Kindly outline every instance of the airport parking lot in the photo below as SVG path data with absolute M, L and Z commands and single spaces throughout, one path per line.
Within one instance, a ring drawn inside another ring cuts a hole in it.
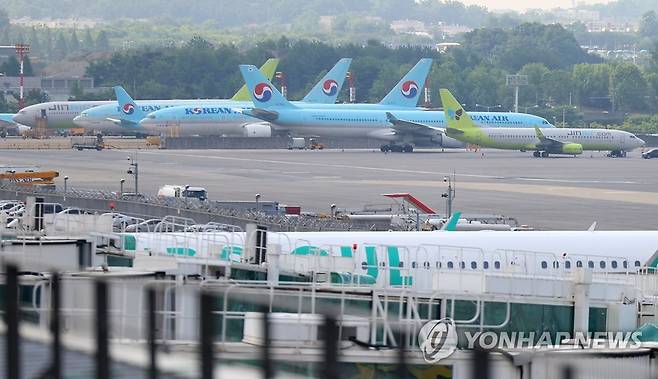
M 162 184 L 187 184 L 206 187 L 211 198 L 226 200 L 253 200 L 256 193 L 261 194 L 261 200 L 278 200 L 282 203 L 302 206 L 304 210 L 328 212 L 333 202 L 340 208 L 360 209 L 363 205 L 388 202 L 379 194 L 394 192 L 410 192 L 441 213 L 445 211 L 445 203 L 441 196 L 446 187 L 442 178 L 454 171 L 456 175 L 456 197 L 453 209 L 471 213 L 497 213 L 515 217 L 522 223 L 545 229 L 586 229 L 596 220 L 600 229 L 656 229 L 658 225 L 658 177 L 655 173 L 658 161 L 641 159 L 639 150 L 624 159 L 606 158 L 604 153 L 587 153 L 577 158 L 565 157 L 542 159 L 532 158 L 530 153 L 485 150 L 483 156 L 481 152 L 427 150 L 409 154 L 386 154 L 371 150 L 287 151 L 283 150 L 150 150 L 137 152 L 140 171 L 140 191 L 155 194 Z M 92 188 L 118 191 L 120 178 L 126 178 L 125 191 L 132 190 L 132 178 L 126 174 L 128 150 L 88 151 L 59 150 L 55 151 L 21 150 L 17 151 L 0 151 L 0 156 L 4 165 L 21 165 L 32 164 L 60 172 L 59 183 L 66 174 L 69 187 Z

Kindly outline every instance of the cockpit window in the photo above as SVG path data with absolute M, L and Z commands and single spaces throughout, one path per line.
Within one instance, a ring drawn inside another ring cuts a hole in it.
M 635 139 L 637 137 L 633 135 L 630 136 L 631 139 Z
M 543 120 L 542 123 L 542 124 L 547 125 L 548 123 L 548 121 L 547 120 Z

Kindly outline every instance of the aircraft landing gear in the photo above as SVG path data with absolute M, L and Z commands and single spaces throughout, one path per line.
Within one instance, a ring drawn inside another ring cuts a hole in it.
M 408 144 L 406 145 L 387 144 L 381 146 L 380 149 L 381 152 L 407 152 L 412 153 L 414 148 L 413 145 Z
M 534 151 L 533 154 L 533 156 L 537 158 L 541 157 L 542 158 L 546 158 L 550 156 L 549 152 L 545 151 Z

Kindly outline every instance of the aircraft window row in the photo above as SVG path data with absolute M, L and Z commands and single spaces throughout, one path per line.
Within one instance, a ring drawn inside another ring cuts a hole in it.
M 590 260 L 586 261 L 578 260 L 574 262 L 576 267 L 583 268 L 585 263 L 589 269 L 594 269 L 596 265 L 595 261 Z M 456 262 L 461 269 L 466 269 L 467 263 L 468 262 L 462 261 L 457 262 L 449 261 L 445 263 L 448 269 L 455 269 L 455 264 Z M 619 261 L 614 260 L 610 262 L 610 266 L 613 270 L 619 268 Z M 598 262 L 599 269 L 606 269 L 608 262 L 603 260 Z M 572 262 L 569 260 L 564 260 L 564 269 L 572 269 Z M 493 268 L 497 270 L 501 269 L 501 261 L 493 261 Z M 478 262 L 472 260 L 469 264 L 471 269 L 478 269 Z M 482 261 L 482 268 L 486 270 L 490 268 L 490 261 Z M 430 269 L 431 265 L 429 261 L 422 262 L 422 267 L 426 269 Z M 542 269 L 548 269 L 549 265 L 547 261 L 542 261 L 540 265 Z M 553 269 L 559 269 L 560 265 L 559 261 L 553 261 L 552 264 Z M 627 269 L 629 265 L 626 260 L 620 262 L 623 269 Z M 637 260 L 633 262 L 633 266 L 638 268 L 641 267 L 641 262 Z M 419 267 L 418 262 L 413 261 L 410 266 L 415 269 Z M 435 267 L 441 269 L 443 266 L 442 262 L 435 262 Z M 362 268 L 365 269 L 369 266 L 367 262 L 362 262 Z M 399 268 L 404 268 L 404 262 L 400 262 L 398 265 Z M 381 261 L 380 265 L 382 268 L 386 267 L 386 263 Z
M 329 121 L 334 121 L 355 122 L 376 122 L 379 120 L 375 119 L 371 119 L 363 118 L 364 119 L 358 118 L 339 118 L 321 117 L 317 117 L 318 120 Z
M 501 269 L 501 261 L 493 261 L 493 268 L 497 270 Z M 449 270 L 455 268 L 455 262 L 451 261 L 446 262 L 446 266 Z M 469 265 L 471 269 L 478 269 L 478 262 L 474 261 L 470 261 Z M 482 269 L 490 269 L 490 261 L 482 261 Z M 422 267 L 426 269 L 430 269 L 432 264 L 428 261 L 422 262 Z M 466 269 L 467 262 L 463 261 L 459 261 L 458 264 L 461 269 Z M 414 261 L 410 264 L 412 268 L 419 268 L 418 262 Z M 442 262 L 435 262 L 435 268 L 442 268 L 443 266 Z M 367 262 L 363 261 L 362 264 L 362 269 L 365 269 L 369 266 Z M 404 268 L 404 262 L 399 262 L 397 266 L 399 268 Z M 384 269 L 386 266 L 386 262 L 382 262 L 378 265 Z
M 598 262 L 599 269 L 606 269 L 607 265 L 607 261 L 602 260 Z M 619 262 L 614 260 L 610 262 L 610 267 L 613 269 L 617 269 L 619 266 Z M 586 262 L 588 268 L 594 269 L 596 265 L 594 261 L 590 260 Z M 568 260 L 564 262 L 564 266 L 566 269 L 570 269 L 572 265 L 571 261 Z M 549 264 L 545 261 L 541 261 L 541 269 L 547 269 Z M 641 261 L 637 260 L 633 262 L 634 267 L 641 267 Z M 622 267 L 626 270 L 628 267 L 628 261 L 622 261 Z M 583 267 L 583 261 L 579 260 L 576 263 L 576 267 Z M 559 262 L 553 262 L 553 268 L 559 268 Z

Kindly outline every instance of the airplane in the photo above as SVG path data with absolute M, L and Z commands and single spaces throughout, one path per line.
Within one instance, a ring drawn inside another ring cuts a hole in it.
M 579 155 L 586 150 L 611 151 L 620 153 L 624 156 L 625 152 L 644 146 L 645 142 L 631 133 L 625 131 L 606 129 L 584 129 L 568 128 L 540 129 L 536 127 L 532 129 L 482 127 L 475 124 L 469 114 L 447 89 L 440 89 L 440 95 L 448 125 L 446 129 L 446 135 L 461 141 L 481 146 L 500 149 L 529 151 L 534 150 L 533 157 L 548 157 L 552 154 Z
M 86 126 L 82 121 L 75 123 L 74 119 L 84 112 L 93 108 L 104 106 L 109 107 L 110 113 L 115 115 L 118 113 L 123 114 L 134 113 L 141 109 L 138 108 L 127 106 L 125 110 L 117 110 L 116 101 L 107 100 L 109 101 L 54 101 L 36 104 L 21 109 L 13 118 L 14 122 L 32 127 L 36 127 L 39 120 L 44 120 L 46 128 L 70 128 L 77 127 L 79 122 L 84 127 Z M 105 122 L 100 124 L 88 127 L 104 131 L 122 131 L 121 127 L 111 122 Z M 262 68 L 267 76 L 272 77 L 278 64 L 278 59 L 271 59 L 266 61 Z M 241 100 L 248 101 L 247 89 L 244 85 L 233 97 L 237 100 Z M 168 100 L 164 104 L 173 101 L 178 105 L 181 101 L 173 100 Z M 144 110 L 148 112 L 157 109 L 152 107 Z M 193 100 L 196 103 L 212 100 Z M 158 109 L 164 105 L 157 104 Z
M 9 132 L 14 132 L 19 135 L 30 130 L 31 128 L 27 126 L 19 124 L 13 121 L 14 114 L 0 113 L 0 136 L 3 138 L 7 136 Z
M 253 108 L 245 108 L 240 111 L 246 114 L 286 129 L 293 133 L 301 136 L 322 137 L 373 138 L 387 142 L 379 148 L 382 152 L 391 151 L 413 152 L 414 146 L 434 146 L 452 148 L 465 147 L 465 143 L 445 135 L 445 116 L 443 112 L 422 110 L 395 110 L 384 107 L 372 109 L 357 109 L 343 108 L 339 105 L 321 108 L 302 108 L 286 100 L 274 86 L 251 65 L 241 65 L 240 70 L 251 93 Z M 474 112 L 474 117 L 481 125 L 489 127 L 502 127 L 525 128 L 538 125 L 543 128 L 553 128 L 548 121 L 538 116 L 516 113 Z
M 147 114 L 162 109 L 178 106 L 193 106 L 201 109 L 213 107 L 216 111 L 221 104 L 237 104 L 250 101 L 246 86 L 243 85 L 234 95 L 231 99 L 199 99 L 177 100 L 133 100 L 123 87 L 117 85 L 113 88 L 117 97 L 117 101 L 82 112 L 72 120 L 77 126 L 89 129 L 107 131 L 124 131 L 145 132 L 139 123 Z M 261 68 L 264 75 L 270 78 L 274 77 L 279 60 L 272 58 L 266 61 Z
M 227 100 L 216 100 L 212 103 L 198 104 L 190 104 L 158 110 L 142 117 L 140 124 L 145 131 L 161 133 L 166 132 L 175 128 L 181 133 L 188 135 L 220 135 L 255 137 L 270 137 L 272 133 L 272 128 L 270 124 L 234 111 L 234 109 L 251 106 L 250 98 L 248 101 L 239 102 Z M 319 80 L 304 98 L 296 103 L 304 107 L 335 103 L 342 86 L 352 60 L 348 58 L 343 58 Z M 96 109 L 89 112 L 94 113 Z
M 334 104 L 342 86 L 348 66 L 342 67 L 338 70 L 340 62 L 322 79 L 316 84 L 309 94 L 300 101 L 293 101 L 292 103 L 302 108 L 332 108 L 365 109 L 412 109 L 416 107 L 433 61 L 427 57 L 417 63 L 379 103 L 373 104 Z M 195 130 L 204 128 L 216 131 L 218 124 L 226 122 L 225 112 L 218 112 L 208 111 L 202 106 L 178 106 L 156 111 L 149 114 L 142 120 L 141 125 L 148 129 L 165 130 L 172 127 L 177 127 L 187 130 Z M 236 108 L 250 107 L 251 103 L 245 105 L 235 104 Z M 217 105 L 225 107 L 226 103 L 222 103 Z M 244 135 L 251 135 L 247 131 Z
M 573 270 L 580 267 L 589 269 L 595 273 L 633 273 L 646 267 L 656 267 L 658 263 L 658 231 L 586 231 L 447 231 L 425 232 L 412 231 L 338 232 L 267 232 L 267 245 L 280 245 L 282 255 L 310 255 L 335 257 L 342 261 L 326 265 L 342 273 L 354 273 L 353 279 L 365 284 L 413 286 L 418 289 L 431 289 L 433 274 L 440 270 L 446 272 L 463 271 L 499 274 L 517 273 L 530 275 L 570 277 Z M 216 259 L 243 263 L 245 246 L 252 245 L 256 236 L 240 232 L 202 232 L 193 239 L 186 238 L 183 233 L 147 233 L 122 233 L 123 247 L 128 250 L 167 254 L 173 252 L 188 257 Z

